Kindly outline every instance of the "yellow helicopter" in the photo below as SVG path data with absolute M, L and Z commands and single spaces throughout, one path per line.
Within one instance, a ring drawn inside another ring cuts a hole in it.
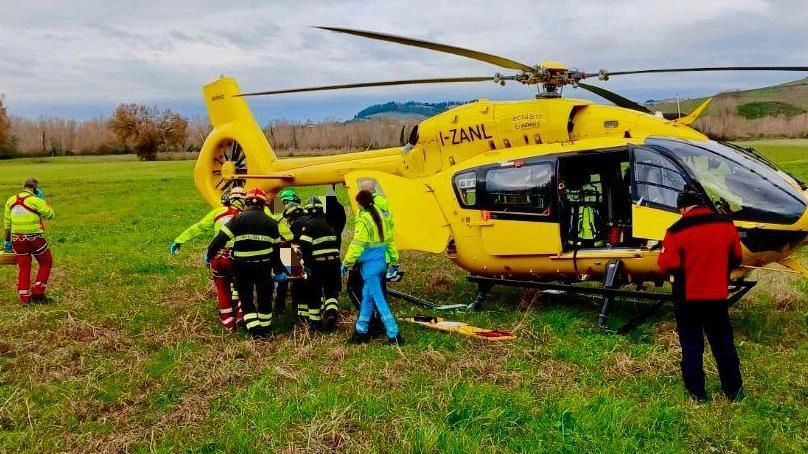
M 690 126 L 706 108 L 709 100 L 684 117 L 670 120 L 610 91 L 581 82 L 586 79 L 645 73 L 741 70 L 808 71 L 808 67 L 736 67 L 684 68 L 588 73 L 552 61 L 532 66 L 491 54 L 399 36 L 342 28 L 318 28 L 464 56 L 520 72 L 514 75 L 403 80 L 243 93 L 233 78 L 221 78 L 205 86 L 203 92 L 213 128 L 202 149 L 194 173 L 195 186 L 212 206 L 219 203 L 221 192 L 235 185 L 261 188 L 271 194 L 287 186 L 344 184 L 353 197 L 363 180 L 371 181 L 388 200 L 396 222 L 396 242 L 400 249 L 445 253 L 480 285 L 472 307 L 479 306 L 492 285 L 514 285 L 583 292 L 605 296 L 600 325 L 604 326 L 609 299 L 622 296 L 666 300 L 669 295 L 617 289 L 624 284 L 662 283 L 665 279 L 656 264 L 665 230 L 679 218 L 675 200 L 686 184 L 702 192 L 719 212 L 733 218 L 743 242 L 743 265 L 733 271 L 735 301 L 755 284 L 739 280 L 752 269 L 778 263 L 807 278 L 808 270 L 790 255 L 808 239 L 808 187 L 751 150 L 712 140 Z M 246 103 L 247 96 L 394 85 L 481 82 L 516 82 L 539 87 L 535 100 L 500 102 L 478 99 L 419 122 L 405 146 L 319 157 L 278 159 Z M 562 98 L 559 93 L 564 86 L 582 88 L 602 96 L 616 105 L 603 105 L 584 100 Z M 601 282 L 601 287 L 571 285 L 588 279 Z

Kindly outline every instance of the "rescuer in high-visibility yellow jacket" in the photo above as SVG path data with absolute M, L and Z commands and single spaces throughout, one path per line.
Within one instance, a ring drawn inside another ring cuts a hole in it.
M 44 237 L 44 220 L 55 218 L 55 213 L 49 204 L 45 201 L 36 179 L 31 177 L 24 182 L 23 191 L 10 197 L 5 204 L 4 211 L 4 252 L 15 252 L 18 266 L 18 283 L 17 287 L 20 303 L 26 305 L 32 302 L 44 302 L 46 288 L 53 261 L 52 254 Z M 32 257 L 38 262 L 39 268 L 32 289 L 30 280 Z
M 355 198 L 362 209 L 356 214 L 354 236 L 343 260 L 341 271 L 344 275 L 353 265 L 358 263 L 363 280 L 362 299 L 353 337 L 350 341 L 357 343 L 367 342 L 369 338 L 369 325 L 374 308 L 379 314 L 390 343 L 398 344 L 402 342 L 395 319 L 388 305 L 382 289 L 382 282 L 385 278 L 387 266 L 386 256 L 397 256 L 397 251 L 389 251 L 394 247 L 388 223 L 384 223 L 380 210 L 375 207 L 372 193 L 362 189 Z
M 226 329 L 235 330 L 237 322 L 241 321 L 243 317 L 238 298 L 238 294 L 233 289 L 233 271 L 229 245 L 220 250 L 209 262 L 213 281 L 217 291 L 217 306 L 221 322 Z M 234 187 L 222 196 L 223 206 L 215 208 L 209 212 L 200 220 L 183 231 L 172 243 L 170 247 L 170 252 L 172 256 L 178 253 L 182 244 L 192 239 L 205 237 L 209 239 L 213 237 L 237 214 L 241 212 L 244 206 L 245 192 L 242 187 Z

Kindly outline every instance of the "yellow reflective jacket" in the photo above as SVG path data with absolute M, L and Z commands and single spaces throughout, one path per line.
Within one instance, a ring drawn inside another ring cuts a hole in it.
M 386 256 L 389 264 L 398 265 L 398 252 L 395 248 L 390 229 L 388 223 L 383 221 L 384 241 L 380 238 L 373 218 L 369 210 L 374 209 L 383 217 L 379 209 L 374 206 L 367 209 L 363 209 L 358 212 L 355 218 L 355 224 L 354 235 L 346 253 L 343 263 L 346 267 L 351 267 L 358 261 L 366 247 L 372 247 L 386 245 Z
M 43 220 L 48 219 L 52 219 L 56 216 L 54 211 L 47 202 L 33 194 L 31 190 L 26 189 L 21 192 L 10 197 L 5 204 L 4 213 L 4 229 L 9 230 L 13 234 L 40 234 L 44 232 L 44 225 Z
M 279 213 L 275 214 L 268 207 L 264 207 L 264 212 L 270 217 L 275 220 L 278 226 L 279 232 L 282 239 L 288 241 L 292 241 L 293 237 L 294 236 L 287 219 L 283 217 L 283 213 Z
M 388 201 L 381 194 L 373 193 L 373 199 L 374 205 L 379 211 L 382 216 L 382 219 L 385 225 L 385 228 L 389 230 L 389 235 L 385 232 L 385 238 L 388 239 L 391 245 L 386 252 L 386 260 L 388 264 L 395 265 L 399 265 L 399 259 L 398 250 L 395 241 L 395 229 L 394 218 L 389 206 Z
M 222 226 L 226 225 L 234 216 L 240 212 L 236 207 L 226 207 L 222 206 L 214 209 L 209 212 L 200 220 L 183 231 L 174 241 L 175 243 L 182 244 L 192 239 L 201 237 L 212 238 L 221 230 Z

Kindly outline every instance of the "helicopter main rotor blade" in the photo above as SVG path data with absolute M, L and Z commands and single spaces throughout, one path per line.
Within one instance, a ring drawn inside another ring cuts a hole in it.
M 468 49 L 447 45 L 393 35 L 367 31 L 333 27 L 316 26 L 315 28 L 354 35 L 373 39 L 397 43 L 416 47 L 429 49 L 465 57 L 489 63 L 505 68 L 530 72 L 535 71 L 532 67 L 519 62 L 498 56 Z
M 445 78 L 417 79 L 390 81 L 361 83 L 338 85 L 331 85 L 292 89 L 275 90 L 258 92 L 244 93 L 237 95 L 243 97 L 249 96 L 270 95 L 304 92 L 357 88 L 383 86 L 408 85 L 442 83 L 462 83 L 488 81 L 493 81 L 495 78 L 491 76 L 485 76 L 481 77 L 465 77 Z
M 732 71 L 808 71 L 808 66 L 730 66 L 728 67 L 705 67 L 683 68 L 652 69 L 629 71 L 617 71 L 619 72 L 604 71 L 601 73 L 607 76 L 655 73 L 688 72 Z
M 578 86 L 598 95 L 620 107 L 647 113 L 652 113 L 649 109 L 635 102 L 621 96 L 613 92 L 603 88 L 579 82 Z

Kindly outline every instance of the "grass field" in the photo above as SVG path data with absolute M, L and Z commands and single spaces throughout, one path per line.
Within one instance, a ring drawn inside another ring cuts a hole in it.
M 12 195 L 26 176 L 37 175 L 58 216 L 47 228 L 56 262 L 49 289 L 53 304 L 20 308 L 15 297 L 15 268 L 0 266 L 0 452 L 189 452 L 419 452 L 803 452 L 808 450 L 808 284 L 786 274 L 758 274 L 761 284 L 732 311 L 748 398 L 732 405 L 720 396 L 715 366 L 709 354 L 705 359 L 712 402 L 697 406 L 686 397 L 679 375 L 679 349 L 670 312 L 623 337 L 596 330 L 597 303 L 591 300 L 550 297 L 509 289 L 495 289 L 482 312 L 452 314 L 453 319 L 515 331 L 520 339 L 506 344 L 486 343 L 407 325 L 401 329 L 408 343 L 400 350 L 380 343 L 363 346 L 346 346 L 353 317 L 346 299 L 338 334 L 325 335 L 307 332 L 288 323 L 278 323 L 276 338 L 263 343 L 223 333 L 216 314 L 211 282 L 201 260 L 205 242 L 188 243 L 177 257 L 169 257 L 168 245 L 176 235 L 208 211 L 192 184 L 193 162 L 136 162 L 127 157 L 14 160 L 0 163 L 0 194 Z M 405 281 L 399 288 L 438 302 L 467 302 L 476 290 L 443 256 L 404 252 Z M 801 178 L 808 179 L 808 147 L 805 142 L 758 144 L 763 152 Z M 394 312 L 408 316 L 420 311 L 394 299 Z

